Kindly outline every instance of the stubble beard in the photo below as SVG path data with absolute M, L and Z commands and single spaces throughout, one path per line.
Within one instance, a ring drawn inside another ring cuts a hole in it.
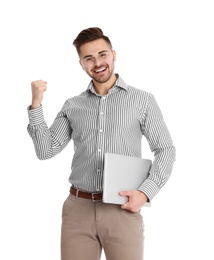
M 94 82 L 100 83 L 104 83 L 108 82 L 110 78 L 111 78 L 114 73 L 114 63 L 112 63 L 111 70 L 109 71 L 109 68 L 109 67 L 108 65 L 106 70 L 108 70 L 109 72 L 107 72 L 109 73 L 105 76 L 101 77 L 98 76 L 98 77 L 90 75 L 89 75 L 92 79 Z

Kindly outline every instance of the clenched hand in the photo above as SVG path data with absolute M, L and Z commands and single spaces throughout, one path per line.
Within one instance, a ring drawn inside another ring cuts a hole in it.
M 38 81 L 34 81 L 31 83 L 32 95 L 32 100 L 31 109 L 37 108 L 41 105 L 43 98 L 43 94 L 47 89 L 47 82 L 42 80 L 36 80 Z

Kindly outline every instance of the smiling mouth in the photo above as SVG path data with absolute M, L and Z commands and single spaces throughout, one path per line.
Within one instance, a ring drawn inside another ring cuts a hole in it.
M 95 69 L 94 72 L 98 74 L 103 72 L 106 71 L 107 67 L 100 67 L 102 68 Z

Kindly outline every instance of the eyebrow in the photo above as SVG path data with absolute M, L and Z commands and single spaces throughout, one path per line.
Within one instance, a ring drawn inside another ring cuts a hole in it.
M 93 57 L 93 55 L 87 55 L 82 58 L 84 59 L 89 57 Z M 104 52 L 108 52 L 108 50 L 103 50 L 97 53 L 100 54 Z

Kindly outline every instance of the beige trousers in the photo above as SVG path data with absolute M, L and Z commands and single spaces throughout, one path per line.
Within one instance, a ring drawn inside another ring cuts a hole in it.
M 103 248 L 107 260 L 143 260 L 143 244 L 144 238 L 142 217 L 140 213 L 132 213 L 126 210 L 121 209 L 119 205 L 107 204 L 100 201 L 94 202 L 88 199 L 78 198 L 70 194 L 63 204 L 62 220 L 61 243 L 61 260 L 99 260 L 101 256 L 101 252 Z

